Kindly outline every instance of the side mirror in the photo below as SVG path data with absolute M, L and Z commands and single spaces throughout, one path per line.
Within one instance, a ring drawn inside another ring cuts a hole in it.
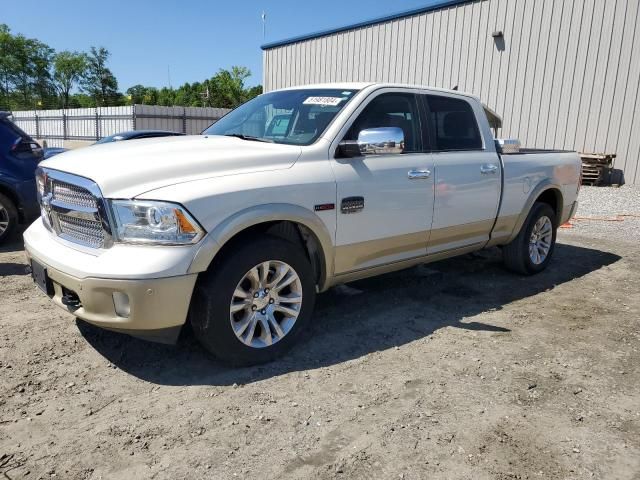
M 392 155 L 404 153 L 404 134 L 402 129 L 397 127 L 382 127 L 367 129 L 360 131 L 358 137 L 358 141 L 346 140 L 339 143 L 339 150 L 342 156 L 349 157 L 354 157 L 366 155 Z

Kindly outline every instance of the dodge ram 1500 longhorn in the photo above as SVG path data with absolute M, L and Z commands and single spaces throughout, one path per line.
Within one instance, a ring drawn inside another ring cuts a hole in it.
M 268 361 L 289 349 L 310 324 L 316 294 L 337 284 L 495 246 L 501 247 L 507 268 L 524 275 L 541 272 L 553 255 L 557 227 L 576 212 L 581 161 L 575 152 L 523 150 L 513 154 L 513 143 L 494 140 L 481 102 L 470 94 L 433 88 L 385 84 L 329 84 L 286 89 L 263 94 L 232 111 L 200 135 L 121 142 L 72 151 L 43 162 L 36 176 L 42 216 L 23 234 L 34 281 L 55 303 L 94 325 L 157 341 L 174 342 L 187 320 L 201 343 L 214 355 L 231 364 L 246 365 Z

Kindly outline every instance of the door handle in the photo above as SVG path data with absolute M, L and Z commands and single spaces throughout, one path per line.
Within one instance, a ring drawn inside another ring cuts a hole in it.
M 431 171 L 427 169 L 422 169 L 424 170 L 410 170 L 408 173 L 408 178 L 412 180 L 415 179 L 426 179 L 430 177 L 431 175 Z
M 488 174 L 494 174 L 497 172 L 498 168 L 496 165 L 492 164 L 483 164 L 480 168 L 480 172 L 485 175 Z

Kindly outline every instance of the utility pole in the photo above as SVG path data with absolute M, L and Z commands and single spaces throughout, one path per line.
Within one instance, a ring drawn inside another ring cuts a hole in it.
M 261 17 L 262 21 L 263 33 L 263 40 L 265 40 L 266 36 L 266 14 L 264 10 L 263 11 Z
M 210 93 L 209 92 L 209 87 L 207 84 L 206 91 L 199 94 L 201 95 L 203 102 L 203 107 L 206 107 L 208 102 L 209 102 Z

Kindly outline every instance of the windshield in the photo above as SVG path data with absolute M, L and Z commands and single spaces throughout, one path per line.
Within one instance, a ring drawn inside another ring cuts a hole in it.
M 243 139 L 295 145 L 310 145 L 320 136 L 339 111 L 343 108 L 358 90 L 328 89 L 301 89 L 280 91 L 264 94 L 249 101 L 226 115 L 202 133 L 208 135 L 219 135 L 236 136 Z

